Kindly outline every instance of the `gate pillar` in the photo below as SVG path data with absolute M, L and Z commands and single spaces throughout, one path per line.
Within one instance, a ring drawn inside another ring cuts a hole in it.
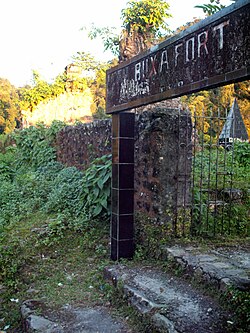
M 121 258 L 132 258 L 134 253 L 134 134 L 135 114 L 132 112 L 120 112 L 120 113 L 112 115 L 112 197 L 111 236 L 111 260 L 118 260 Z

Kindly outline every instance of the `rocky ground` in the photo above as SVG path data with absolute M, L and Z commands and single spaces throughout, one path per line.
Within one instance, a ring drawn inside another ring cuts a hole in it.
M 123 333 L 150 332 L 187 333 L 209 333 L 248 332 L 240 328 L 235 316 L 234 310 L 224 306 L 219 301 L 219 297 L 214 297 L 216 293 L 221 294 L 226 293 L 231 287 L 248 294 L 250 286 L 250 253 L 246 247 L 216 248 L 203 248 L 191 246 L 174 246 L 165 248 L 163 252 L 167 263 L 167 269 L 157 268 L 153 263 L 145 265 L 133 264 L 115 264 L 104 269 L 105 278 L 116 288 L 120 291 L 120 297 L 124 299 L 138 312 L 142 320 L 149 321 L 149 325 L 142 328 L 136 328 L 126 323 L 126 313 L 115 318 L 107 306 L 73 306 L 68 304 L 56 309 L 46 307 L 44 303 L 33 300 L 28 300 L 22 303 L 21 309 L 23 322 L 23 332 L 67 333 L 71 332 L 82 333 L 102 333 L 119 332 Z

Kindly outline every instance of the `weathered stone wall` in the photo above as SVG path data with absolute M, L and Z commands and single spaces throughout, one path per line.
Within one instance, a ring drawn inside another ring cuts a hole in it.
M 191 164 L 191 119 L 189 113 L 181 111 L 179 115 L 178 109 L 172 109 L 162 103 L 136 110 L 135 135 L 135 212 L 140 212 L 148 216 L 153 218 L 158 222 L 162 222 L 166 220 L 169 215 L 169 211 L 174 212 L 177 207 L 187 206 L 189 199 L 190 178 Z M 69 166 L 75 166 L 81 169 L 85 169 L 90 163 L 95 158 L 111 152 L 111 120 L 103 120 L 88 124 L 80 124 L 76 126 L 67 126 L 58 134 L 57 141 L 57 155 L 59 161 Z
M 75 166 L 82 170 L 86 169 L 95 158 L 111 153 L 111 119 L 106 120 L 101 120 L 86 124 L 80 124 L 73 126 L 67 126 L 62 130 L 58 133 L 56 142 L 57 152 L 57 160 L 68 166 Z
M 179 114 L 178 109 L 171 109 L 156 105 L 153 113 L 150 109 L 136 115 L 135 162 L 135 204 L 136 210 L 156 219 L 159 222 L 163 222 L 174 214 L 177 208 L 187 206 L 190 200 L 190 190 L 191 156 L 192 156 L 191 137 L 192 127 L 190 114 L 182 110 Z

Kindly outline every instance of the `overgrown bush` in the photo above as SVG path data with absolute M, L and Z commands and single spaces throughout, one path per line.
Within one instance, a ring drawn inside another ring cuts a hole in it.
M 60 220 L 64 215 L 64 220 L 70 225 L 78 228 L 91 222 L 92 220 L 97 218 L 106 220 L 110 213 L 110 192 L 111 170 L 111 155 L 106 155 L 101 158 L 96 159 L 86 171 L 82 172 L 73 167 L 63 168 L 51 182 L 51 188 L 45 204 L 43 208 L 46 212 L 60 217 Z
M 16 146 L 11 145 L 0 154 L 0 284 L 5 284 L 11 291 L 19 289 L 19 276 L 23 268 L 33 260 L 34 254 L 42 248 L 48 251 L 68 235 L 76 235 L 80 231 L 84 244 L 94 242 L 97 228 L 101 227 L 102 231 L 107 229 L 107 222 L 110 212 L 111 155 L 106 155 L 95 160 L 85 172 L 81 171 L 73 167 L 67 167 L 56 161 L 54 142 L 57 131 L 61 129 L 62 123 L 55 123 L 50 129 L 42 125 L 21 130 L 12 135 L 16 143 Z M 105 249 L 99 245 L 95 252 L 104 253 Z
M 52 127 L 47 127 L 43 124 L 37 124 L 37 126 L 32 126 L 28 128 L 14 132 L 12 136 L 16 144 L 17 148 L 17 159 L 16 161 L 19 166 L 32 168 L 37 169 L 38 167 L 46 165 L 51 162 L 56 160 L 56 149 L 54 145 L 55 137 L 57 132 L 65 126 L 64 122 L 54 121 L 51 126 Z
M 242 168 L 246 167 L 250 168 L 250 146 L 249 142 L 235 142 L 234 145 L 234 155 L 235 159 L 239 164 Z
M 0 178 L 1 182 L 0 193 L 0 223 L 2 226 L 14 221 L 19 221 L 34 213 L 39 211 L 44 212 L 49 216 L 51 222 L 49 227 L 56 229 L 73 228 L 81 228 L 94 220 L 99 219 L 106 220 L 110 213 L 110 192 L 111 170 L 111 156 L 109 155 L 95 160 L 87 170 L 83 172 L 73 167 L 67 167 L 56 161 L 56 151 L 54 145 L 56 134 L 65 124 L 55 121 L 49 129 L 40 123 L 36 128 L 34 126 L 15 132 L 12 136 L 16 143 L 16 147 L 9 147 L 5 153 L 0 153 Z
M 216 234 L 227 235 L 239 235 L 244 237 L 249 235 L 249 223 L 250 201 L 249 191 L 250 187 L 250 145 L 246 142 L 235 142 L 233 147 L 229 151 L 221 147 L 214 146 L 212 147 L 207 147 L 200 151 L 195 153 L 193 168 L 194 185 L 193 192 L 192 223 L 192 233 L 204 236 L 212 236 Z M 240 194 L 238 199 L 233 199 L 233 191 Z

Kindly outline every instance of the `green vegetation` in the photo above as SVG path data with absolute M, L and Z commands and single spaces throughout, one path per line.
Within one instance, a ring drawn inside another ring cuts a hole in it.
M 244 333 L 248 331 L 249 330 L 250 322 L 250 314 L 249 310 L 250 306 L 250 296 L 249 292 L 237 290 L 231 287 L 222 298 L 222 303 L 223 301 L 227 302 L 229 308 L 234 309 L 235 317 L 236 317 L 239 324 L 239 329 L 238 327 L 237 333 Z
M 0 176 L 1 180 L 0 197 L 0 297 L 0 330 L 6 330 L 13 333 L 22 332 L 20 321 L 20 305 L 23 300 L 34 298 L 45 302 L 47 308 L 51 308 L 55 311 L 65 304 L 92 306 L 100 305 L 107 306 L 115 316 L 126 315 L 127 322 L 142 332 L 146 332 L 149 324 L 130 307 L 123 298 L 119 301 L 117 297 L 120 291 L 115 289 L 106 282 L 103 277 L 103 268 L 109 264 L 109 233 L 110 177 L 111 165 L 110 156 L 104 156 L 94 161 L 86 171 L 82 172 L 73 167 L 65 167 L 55 160 L 54 138 L 57 132 L 65 124 L 56 122 L 50 128 L 40 125 L 16 132 L 12 136 L 11 140 L 2 136 L 1 141 L 4 147 L 0 155 Z M 115 309 L 117 304 L 119 310 Z
M 169 33 L 168 25 L 166 19 L 171 17 L 171 14 L 168 12 L 169 8 L 169 4 L 162 0 L 132 0 L 127 3 L 127 7 L 123 9 L 121 15 L 122 23 L 121 32 L 117 33 L 115 27 L 105 27 L 101 28 L 91 25 L 88 36 L 92 39 L 99 37 L 102 39 L 105 51 L 110 50 L 115 57 L 119 57 L 124 46 L 124 41 L 128 41 L 134 38 L 135 34 L 139 36 L 144 40 L 144 46 L 149 46 L 164 35 L 164 34 Z
M 246 237 L 249 236 L 249 223 L 250 199 L 249 195 L 250 177 L 250 146 L 248 142 L 236 142 L 233 149 L 228 151 L 222 147 L 213 146 L 205 148 L 195 154 L 193 169 L 194 184 L 193 195 L 192 224 L 191 226 L 193 234 L 205 236 L 226 235 Z
M 106 302 L 109 295 L 105 299 L 104 293 L 109 286 L 101 279 L 101 272 L 104 264 L 108 259 L 108 231 L 109 227 L 111 162 L 110 155 L 95 160 L 84 173 L 73 167 L 65 167 L 56 161 L 55 146 L 55 135 L 65 124 L 55 121 L 49 129 L 42 124 L 12 133 L 11 146 L 6 147 L 6 137 L 2 136 L 1 141 L 4 148 L 0 154 L 0 303 L 1 315 L 0 330 L 9 324 L 14 332 L 18 332 L 19 310 L 20 301 L 30 297 L 28 289 L 34 289 L 37 297 L 45 297 L 49 304 L 61 305 L 65 302 Z M 81 290 L 77 287 L 81 282 Z
M 108 224 L 104 221 L 98 223 L 94 221 L 87 226 L 75 230 L 64 224 L 64 229 L 57 219 L 57 225 L 47 214 L 39 213 L 34 213 L 18 222 L 13 221 L 0 230 L 0 266 L 1 270 L 0 281 L 0 330 L 6 326 L 10 326 L 9 332 L 23 332 L 20 328 L 20 305 L 23 300 L 33 298 L 44 301 L 48 307 L 56 308 L 66 304 L 97 305 L 104 305 L 110 301 L 110 287 L 103 279 L 102 274 L 104 265 L 108 263 Z
M 91 107 L 91 111 L 93 115 L 93 117 L 98 119 L 107 118 L 107 116 L 105 113 L 106 102 L 105 98 L 106 94 L 106 70 L 113 66 L 117 64 L 116 60 L 106 63 L 98 61 L 90 54 L 85 52 L 77 52 L 77 54 L 72 57 L 74 63 L 78 66 L 85 72 L 86 76 L 85 80 L 87 85 L 91 90 L 94 99 L 93 103 Z M 98 32 L 95 33 L 93 29 L 93 35 Z
M 195 6 L 195 8 L 199 8 L 203 10 L 204 13 L 208 16 L 212 15 L 217 12 L 226 7 L 225 5 L 221 4 L 221 0 L 209 0 L 209 2 L 208 4 L 204 4 Z M 233 2 L 238 1 L 236 0 L 230 0 Z
M 226 7 L 220 3 L 220 0 L 210 0 L 210 3 L 206 4 L 200 5 L 195 6 L 195 8 L 199 8 L 203 10 L 204 13 L 208 16 L 212 15 L 218 11 Z
M 167 24 L 165 20 L 171 16 L 168 12 L 169 8 L 169 4 L 162 0 L 144 0 L 140 1 L 132 0 L 127 3 L 127 8 L 122 10 L 122 15 L 123 27 L 129 32 L 133 31 L 137 31 L 142 34 L 150 35 L 152 37 L 161 37 L 164 30 L 168 30 Z
M 0 78 L 0 134 L 3 133 L 9 133 L 15 129 L 18 125 L 18 120 L 20 117 L 20 109 L 18 103 L 18 95 L 16 90 L 14 86 L 10 84 L 8 80 Z
M 16 146 L 11 146 L 7 149 L 5 154 L 0 153 L 0 168 L 1 172 L 0 176 L 2 184 L 0 191 L 0 217 L 1 224 L 5 225 L 14 220 L 19 221 L 33 213 L 39 211 L 49 213 L 53 218 L 53 225 L 57 225 L 56 221 L 60 221 L 59 225 L 64 223 L 79 227 L 89 220 L 96 217 L 105 219 L 109 213 L 111 165 L 110 156 L 104 156 L 94 161 L 90 167 L 83 173 L 75 168 L 71 167 L 66 168 L 56 161 L 55 145 L 53 146 L 56 133 L 65 125 L 59 122 L 54 122 L 52 126 L 48 128 L 41 124 L 36 127 L 30 127 L 21 131 L 15 132 L 12 136 Z
M 32 86 L 27 86 L 19 89 L 20 103 L 22 109 L 27 110 L 33 111 L 36 106 L 41 102 L 49 99 L 54 98 L 61 94 L 65 91 L 65 82 L 66 78 L 65 75 L 58 75 L 54 82 L 50 84 L 44 80 L 41 76 L 37 71 L 33 70 L 33 82 Z

